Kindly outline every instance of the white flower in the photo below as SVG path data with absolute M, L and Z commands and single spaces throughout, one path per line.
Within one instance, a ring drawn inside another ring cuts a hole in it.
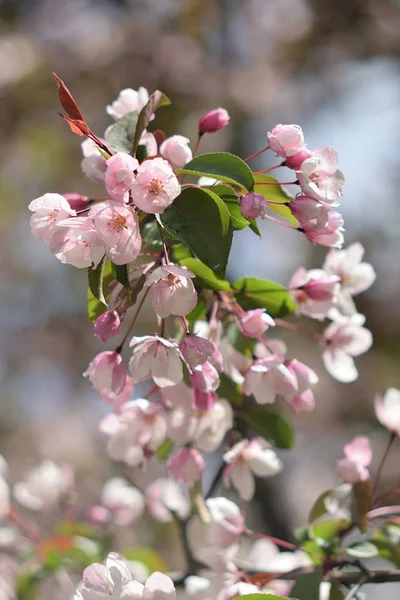
M 146 378 L 151 375 L 155 383 L 160 387 L 165 387 L 175 385 L 181 381 L 183 377 L 183 372 L 181 360 L 182 356 L 178 346 L 176 343 L 157 336 L 144 336 L 142 337 L 133 337 L 129 345 L 134 348 L 132 357 L 129 363 L 129 367 L 134 381 L 138 381 Z
M 178 135 L 174 135 L 163 142 L 160 147 L 160 153 L 163 158 L 169 161 L 174 168 L 181 169 L 192 159 L 192 152 L 189 146 L 190 140 L 184 136 Z
M 116 121 L 133 111 L 139 111 L 149 102 L 149 94 L 147 88 L 141 87 L 137 90 L 129 88 L 120 91 L 116 100 L 110 105 L 106 105 L 106 112 Z
M 170 315 L 185 316 L 194 309 L 197 303 L 197 293 L 191 279 L 195 277 L 194 273 L 185 267 L 181 267 L 177 265 L 169 264 L 156 269 L 151 273 L 147 275 L 146 282 L 146 286 L 151 286 L 150 293 L 151 298 L 154 309 L 160 317 L 164 318 Z
M 53 193 L 46 193 L 46 194 L 34 200 L 30 203 L 28 208 L 34 213 L 31 217 L 30 222 L 32 233 L 34 237 L 43 241 L 48 244 L 50 244 L 55 234 L 58 233 L 57 223 L 70 217 L 76 215 L 76 211 L 72 210 L 67 200 L 59 194 Z
M 147 509 L 152 516 L 159 521 L 165 523 L 173 521 L 173 515 L 177 515 L 180 519 L 184 519 L 188 517 L 190 513 L 190 501 L 180 485 L 171 479 L 158 479 L 152 483 L 146 488 L 145 493 L 146 505 Z
M 14 496 L 20 504 L 32 510 L 46 510 L 54 508 L 72 488 L 73 484 L 73 473 L 70 467 L 66 466 L 60 467 L 53 462 L 48 460 L 44 460 L 35 468 L 28 473 L 24 481 L 16 483 L 14 487 Z
M 375 400 L 375 412 L 378 419 L 381 423 L 384 426 L 395 435 L 400 435 L 400 390 L 393 387 L 388 388 L 383 396 L 377 396 Z
M 117 525 L 124 526 L 129 525 L 143 514 L 144 510 L 144 499 L 142 493 L 136 488 L 132 486 L 124 479 L 120 477 L 116 477 L 108 480 L 105 484 L 101 493 L 101 504 L 105 507 L 112 513 L 114 522 Z
M 298 390 L 298 385 L 296 376 L 283 364 L 283 358 L 281 355 L 273 354 L 256 360 L 246 373 L 243 385 L 243 390 L 246 395 L 253 394 L 258 404 L 274 403 L 277 394 L 281 396 L 288 402 L 295 396 Z

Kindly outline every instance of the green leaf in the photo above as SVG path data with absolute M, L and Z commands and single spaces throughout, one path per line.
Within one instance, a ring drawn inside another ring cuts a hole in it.
M 88 295 L 88 316 L 93 323 L 108 307 L 107 303 L 104 296 L 110 283 L 114 278 L 112 271 L 111 263 L 107 262 L 103 259 L 96 269 L 88 269 L 88 278 L 89 282 Z
M 384 537 L 377 539 L 374 534 L 373 541 L 378 551 L 379 556 L 388 560 L 392 562 L 396 567 L 400 567 L 400 548 L 398 543 L 394 544 L 388 540 L 384 539 Z
M 191 251 L 188 249 L 186 245 L 182 243 L 177 243 L 179 244 L 174 244 L 172 247 L 172 251 L 173 257 L 175 262 L 181 262 L 186 259 L 189 258 L 193 258 L 192 255 Z M 195 259 L 193 260 L 197 260 L 199 259 Z
M 308 523 L 312 523 L 320 517 L 326 514 L 327 510 L 325 504 L 325 500 L 332 492 L 332 490 L 326 490 L 320 495 L 314 504 L 310 512 L 308 519 Z
M 313 540 L 306 540 L 302 543 L 302 549 L 306 552 L 313 563 L 317 565 L 323 564 L 326 555 L 322 548 L 316 544 Z M 307 534 L 308 536 L 308 531 L 306 526 Z
M 186 316 L 187 321 L 189 322 L 191 326 L 197 321 L 205 319 L 207 314 L 208 309 L 207 304 L 203 296 L 199 296 L 197 304 L 195 308 L 188 314 Z
M 147 159 L 147 149 L 145 145 L 139 145 L 136 152 L 136 157 L 137 159 L 140 164 L 145 160 Z
M 218 397 L 226 399 L 233 405 L 238 407 L 242 405 L 243 401 L 243 394 L 239 392 L 238 387 L 229 377 L 222 373 L 220 376 L 220 385 L 217 391 Z
M 295 538 L 301 542 L 305 542 L 309 540 L 309 529 L 307 525 L 303 525 L 296 527 L 294 530 L 294 534 Z
M 363 541 L 361 542 L 356 542 L 350 545 L 346 550 L 347 554 L 353 557 L 360 558 L 371 558 L 377 556 L 379 553 L 378 549 L 375 544 L 368 541 Z
M 352 489 L 354 499 L 356 508 L 356 516 L 359 528 L 360 528 L 361 532 L 365 533 L 367 529 L 367 519 L 366 515 L 371 508 L 373 492 L 372 487 L 371 480 L 367 479 L 366 481 L 362 481 L 355 484 Z
M 240 230 L 250 225 L 249 220 L 242 216 L 240 209 L 239 200 L 237 195 L 234 190 L 229 186 L 221 184 L 212 187 L 213 193 L 217 194 L 223 201 L 227 207 L 229 211 L 231 216 L 232 224 L 234 230 Z
M 163 572 L 167 571 L 167 566 L 163 557 L 157 552 L 151 548 L 143 547 L 136 547 L 134 548 L 126 548 L 121 552 L 125 558 L 129 561 L 137 561 L 143 563 L 148 569 L 150 573 L 157 571 Z
M 319 590 L 322 579 L 322 567 L 317 567 L 313 573 L 301 575 L 297 580 L 294 586 L 291 591 L 292 595 L 299 600 L 319 600 L 320 596 Z
M 249 358 L 253 359 L 253 351 L 255 346 L 257 342 L 254 338 L 249 338 L 244 336 L 236 323 L 231 323 L 228 327 L 226 332 L 226 336 L 227 340 L 232 347 L 240 353 Z
M 156 452 L 156 455 L 160 460 L 165 461 L 167 460 L 174 447 L 174 443 L 171 439 L 167 439 L 158 449 Z
M 336 518 L 337 519 L 327 519 L 313 524 L 309 530 L 311 538 L 321 547 L 328 551 L 332 551 L 332 542 L 336 542 L 339 535 L 342 531 L 346 530 L 350 522 L 348 520 Z
M 116 152 L 125 152 L 131 154 L 132 150 L 139 113 L 140 111 L 136 110 L 129 113 L 116 122 L 110 129 L 107 134 L 107 143 L 110 147 L 110 148 Z
M 343 600 L 344 597 L 339 585 L 338 582 L 333 582 L 330 589 L 329 600 Z
M 244 310 L 249 310 L 259 308 L 265 308 L 270 315 L 274 317 L 282 317 L 295 311 L 296 305 L 288 291 L 284 287 L 277 283 L 256 278 L 241 278 L 233 283 L 232 286 L 237 292 L 235 297 Z
M 285 449 L 293 448 L 295 445 L 294 433 L 289 423 L 282 417 L 280 415 L 268 412 L 260 408 L 248 410 L 242 417 L 253 430 L 269 442 L 276 448 Z
M 205 265 L 197 258 L 190 257 L 180 260 L 180 264 L 189 268 L 196 276 L 195 283 L 204 288 L 219 291 L 232 291 L 231 284 L 226 280 L 218 278 L 210 268 Z
M 132 151 L 132 154 L 135 155 L 137 149 L 143 132 L 146 129 L 150 122 L 153 114 L 159 107 L 170 105 L 171 103 L 170 99 L 163 93 L 157 90 L 150 96 L 148 103 L 143 107 L 138 116 L 136 128 L 134 135 L 133 144 L 128 152 Z
M 215 152 L 200 155 L 194 158 L 193 160 L 186 164 L 184 169 L 175 170 L 178 173 L 210 177 L 238 186 L 246 191 L 252 191 L 254 186 L 254 177 L 252 171 L 244 161 L 237 156 L 226 152 Z
M 298 226 L 298 221 L 292 214 L 289 207 L 284 204 L 291 201 L 294 198 L 279 185 L 268 185 L 268 183 L 278 183 L 278 180 L 269 175 L 263 174 L 258 174 L 254 176 L 255 180 L 255 191 L 263 196 L 268 201 L 282 203 L 282 205 L 276 204 L 269 204 L 268 210 L 282 217 L 287 221 L 296 226 Z M 267 185 L 258 185 L 263 183 Z
M 160 219 L 167 232 L 175 236 L 182 242 L 188 245 L 193 252 L 204 264 L 214 271 L 217 277 L 224 277 L 232 241 L 232 226 L 229 212 L 222 200 L 213 192 L 197 188 L 186 188 L 166 211 L 160 215 Z
M 128 268 L 126 264 L 124 265 L 117 265 L 113 263 L 112 262 L 112 267 L 114 275 L 117 281 L 122 284 L 127 291 L 130 291 L 130 285 L 128 273 Z

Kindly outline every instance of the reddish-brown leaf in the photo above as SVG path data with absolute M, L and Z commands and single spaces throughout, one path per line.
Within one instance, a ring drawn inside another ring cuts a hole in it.
M 153 113 L 159 108 L 171 104 L 171 102 L 167 96 L 158 90 L 156 90 L 150 97 L 148 102 L 142 109 L 139 114 L 137 122 L 134 141 L 133 146 L 133 154 L 135 155 L 142 134 L 149 124 L 151 120 Z
M 59 114 L 62 119 L 66 121 L 69 125 L 73 133 L 74 133 L 81 136 L 90 136 L 91 132 L 90 129 L 84 120 L 74 119 L 67 117 L 66 117 L 60 113 Z
M 60 101 L 62 106 L 70 118 L 74 120 L 84 121 L 83 116 L 77 104 L 72 95 L 62 80 L 54 73 L 53 74 L 57 83 Z

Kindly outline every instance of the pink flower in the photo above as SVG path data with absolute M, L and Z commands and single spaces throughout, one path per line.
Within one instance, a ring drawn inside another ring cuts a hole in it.
M 178 483 L 189 484 L 200 480 L 204 471 L 205 465 L 202 455 L 196 450 L 192 448 L 186 447 L 177 451 L 170 456 L 167 463 L 168 472 Z
M 369 479 L 369 473 L 367 467 L 370 463 L 372 459 L 372 452 L 369 439 L 363 436 L 359 436 L 354 438 L 351 442 L 344 447 L 344 451 L 346 458 L 338 461 L 337 464 L 337 471 L 339 476 L 345 483 L 354 484 Z
M 139 466 L 144 463 L 147 457 L 151 457 L 165 441 L 167 432 L 166 416 L 163 408 L 157 403 L 151 403 L 145 399 L 139 399 L 125 403 L 121 406 L 118 413 L 109 415 L 103 420 L 100 427 L 102 432 L 109 436 L 107 451 L 113 460 L 122 461 L 132 467 Z
M 276 454 L 262 438 L 256 438 L 250 441 L 245 439 L 239 442 L 223 455 L 223 459 L 228 465 L 224 473 L 224 481 L 228 488 L 231 482 L 243 500 L 249 501 L 253 498 L 255 491 L 255 484 L 254 475 L 261 477 L 273 476 L 281 471 L 283 467 L 282 463 Z
M 106 253 L 108 258 L 118 265 L 126 264 L 136 259 L 141 249 L 142 240 L 139 229 L 139 223 L 138 218 L 131 208 L 123 205 L 117 202 L 110 201 L 106 201 L 94 205 L 89 211 L 89 215 L 93 220 L 97 235 L 106 247 Z
M 32 201 L 29 205 L 29 209 L 34 213 L 31 217 L 30 222 L 32 233 L 34 237 L 43 241 L 49 245 L 52 240 L 54 235 L 58 232 L 57 223 L 77 214 L 71 207 L 69 203 L 64 197 L 59 194 L 53 193 L 48 193 Z
M 182 380 L 183 376 L 182 364 L 181 360 L 182 356 L 176 343 L 157 336 L 145 336 L 141 337 L 133 337 L 130 344 L 134 349 L 129 365 L 134 381 L 139 381 L 151 375 L 155 383 L 160 387 L 165 387 L 174 385 L 178 383 Z
M 87 370 L 84 374 L 91 382 L 94 388 L 100 390 L 104 389 L 109 390 L 117 394 L 123 389 L 126 381 L 126 367 L 120 354 L 115 351 L 104 351 L 96 356 L 90 364 Z
M 103 257 L 105 252 L 103 241 L 100 239 L 94 226 L 93 220 L 89 217 L 73 217 L 58 222 L 59 232 L 53 239 L 50 245 L 50 249 L 62 263 L 69 264 L 78 268 L 86 268 L 91 267 L 96 268 Z
M 181 351 L 184 358 L 189 365 L 193 367 L 203 364 L 212 356 L 215 350 L 213 343 L 202 337 L 195 335 L 187 335 L 179 345 Z
M 47 510 L 54 509 L 65 497 L 72 490 L 74 479 L 73 470 L 67 465 L 60 467 L 52 461 L 44 460 L 27 474 L 24 480 L 15 484 L 14 489 L 14 496 L 21 505 L 32 510 Z
M 154 309 L 160 317 L 164 318 L 172 314 L 179 316 L 184 316 L 193 310 L 197 303 L 197 293 L 191 280 L 195 276 L 188 268 L 169 264 L 156 269 L 151 273 L 147 275 L 146 282 L 146 286 L 151 286 L 150 293 L 151 298 Z
M 326 317 L 331 309 L 336 305 L 336 301 L 340 286 L 339 279 L 336 275 L 329 274 L 320 269 L 313 269 L 308 271 L 304 268 L 299 268 L 293 276 L 287 288 L 290 293 L 297 304 L 297 312 L 308 316 L 312 318 L 322 319 Z
M 267 314 L 265 309 L 256 309 L 247 311 L 245 315 L 241 319 L 243 335 L 256 338 L 262 335 L 271 326 L 275 326 L 275 321 Z
M 153 157 L 157 155 L 158 151 L 158 147 L 156 139 L 154 135 L 150 132 L 144 131 L 141 136 L 139 143 L 139 145 L 143 145 L 146 149 L 147 157 Z
M 270 148 L 280 156 L 284 158 L 292 156 L 305 149 L 304 135 L 301 128 L 297 125 L 286 125 L 278 124 L 272 131 L 267 133 Z
M 353 296 L 366 290 L 372 285 L 376 278 L 376 274 L 373 266 L 368 263 L 362 261 L 364 250 L 363 246 L 359 243 L 353 243 L 344 250 L 331 250 L 328 254 L 324 264 L 324 269 L 328 272 L 335 274 L 340 279 L 340 288 L 338 296 L 338 307 L 341 312 L 348 315 L 356 312 L 356 308 L 352 299 Z
M 139 111 L 149 102 L 149 94 L 147 89 L 141 86 L 137 91 L 131 88 L 128 88 L 120 91 L 116 100 L 110 105 L 106 105 L 106 112 L 116 121 L 120 119 L 129 113 L 135 111 Z
M 268 204 L 264 197 L 260 194 L 250 192 L 250 193 L 243 195 L 240 200 L 240 208 L 242 216 L 250 220 L 258 218 L 258 217 L 265 218 L 265 211 L 268 206 Z
M 103 183 L 105 180 L 105 175 L 107 168 L 106 160 L 92 140 L 86 139 L 81 145 L 82 150 L 84 157 L 81 163 L 82 170 L 89 179 L 96 183 Z
M 286 156 L 284 164 L 287 167 L 293 170 L 298 171 L 305 160 L 312 156 L 311 152 L 305 148 L 290 156 Z
M 205 133 L 213 133 L 218 131 L 228 125 L 230 118 L 229 113 L 223 108 L 219 107 L 206 113 L 199 121 L 199 135 L 203 135 Z
M 63 195 L 69 204 L 72 210 L 77 211 L 87 210 L 89 207 L 88 197 L 75 193 L 64 193 Z
M 151 516 L 161 522 L 165 523 L 172 522 L 174 518 L 173 515 L 177 515 L 179 519 L 184 519 L 188 517 L 190 513 L 190 501 L 180 485 L 173 480 L 169 479 L 158 479 L 149 485 L 145 491 L 146 507 Z
M 302 195 L 298 195 L 289 202 L 289 207 L 292 213 L 299 222 L 300 226 L 305 228 L 323 230 L 328 224 L 328 209 L 326 205 L 310 197 Z
M 341 248 L 344 240 L 342 231 L 344 222 L 340 213 L 333 211 L 328 211 L 327 216 L 328 220 L 326 225 L 322 227 L 318 221 L 311 221 L 302 225 L 302 228 L 300 229 L 313 244 L 328 247 Z
M 118 411 L 122 405 L 128 401 L 132 395 L 134 386 L 131 378 L 127 375 L 123 386 L 120 392 L 115 393 L 110 390 L 103 389 L 99 390 L 99 394 L 102 400 L 107 404 L 113 407 L 115 411 Z
M 214 366 L 212 365 L 210 361 L 206 361 L 206 362 L 193 368 L 193 372 L 189 376 L 190 380 L 192 384 L 193 388 L 197 389 L 205 393 L 210 393 L 216 391 L 219 386 L 220 382 L 218 372 Z
M 133 201 L 140 209 L 152 214 L 162 214 L 166 209 L 180 193 L 181 189 L 178 181 L 169 163 L 161 158 L 156 158 L 151 160 L 145 160 L 138 168 L 136 178 L 132 185 L 131 190 Z
M 337 169 L 338 161 L 338 157 L 336 151 L 330 147 L 324 147 L 312 152 L 312 156 L 303 162 L 300 169 L 297 173 L 299 184 L 304 194 L 311 197 L 328 204 L 336 203 L 338 196 L 342 195 L 342 191 L 344 184 L 344 177 L 341 171 Z
M 190 140 L 184 136 L 178 135 L 174 135 L 163 142 L 160 147 L 160 153 L 163 158 L 169 161 L 174 168 L 183 168 L 192 158 L 192 152 L 189 146 Z
M 213 546 L 218 546 L 223 548 L 227 548 L 238 541 L 245 529 L 244 519 L 238 506 L 233 502 L 223 497 L 206 499 L 206 505 L 210 515 L 212 522 L 207 529 L 207 539 L 209 544 Z
M 355 314 L 353 319 L 344 319 L 343 322 L 334 322 L 324 331 L 324 350 L 322 356 L 325 367 L 332 376 L 339 381 L 344 382 L 351 382 L 356 380 L 358 376 L 358 372 L 353 359 L 354 356 L 359 356 L 368 350 L 372 345 L 373 341 L 371 332 L 362 326 L 365 319 L 362 315 Z
M 101 494 L 101 503 L 111 514 L 115 524 L 121 526 L 126 526 L 131 524 L 140 517 L 141 517 L 144 511 L 144 499 L 142 493 L 136 488 L 130 485 L 126 480 L 121 477 L 115 477 L 108 480 L 103 487 Z
M 390 387 L 387 390 L 383 396 L 377 396 L 375 400 L 375 412 L 377 417 L 381 424 L 394 434 L 396 435 L 400 435 L 400 390 Z
M 283 364 L 283 356 L 273 354 L 256 360 L 246 373 L 243 385 L 243 390 L 246 395 L 253 394 L 258 404 L 274 403 L 277 394 L 283 397 L 289 403 L 298 391 L 298 385 L 296 376 Z
M 309 367 L 303 363 L 295 359 L 290 360 L 285 360 L 284 364 L 291 373 L 296 377 L 297 381 L 298 393 L 289 400 L 289 404 L 296 413 L 303 411 L 312 411 L 315 406 L 314 394 L 310 388 L 318 383 L 319 379 L 316 373 Z
M 105 176 L 105 185 L 108 192 L 115 201 L 125 203 L 129 201 L 129 191 L 135 179 L 134 173 L 138 168 L 139 164 L 137 160 L 128 154 L 123 152 L 118 152 L 107 160 L 107 170 Z
M 100 315 L 96 320 L 94 324 L 94 332 L 96 336 L 103 342 L 104 342 L 120 333 L 120 318 L 118 313 L 114 310 L 109 310 Z
M 197 389 L 193 389 L 193 407 L 201 411 L 211 411 L 216 402 L 217 398 L 217 394 L 214 392 L 206 393 L 201 391 Z

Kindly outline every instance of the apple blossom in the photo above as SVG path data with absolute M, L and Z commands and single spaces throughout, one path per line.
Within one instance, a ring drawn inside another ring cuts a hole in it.
M 251 192 L 244 195 L 240 198 L 240 209 L 242 216 L 248 219 L 252 220 L 260 217 L 265 219 L 265 211 L 268 207 L 268 203 L 262 195 L 254 192 Z
M 156 269 L 147 275 L 146 281 L 145 285 L 150 286 L 150 295 L 154 309 L 160 317 L 164 318 L 172 314 L 179 316 L 184 316 L 193 310 L 197 303 L 197 294 L 191 279 L 195 277 L 194 273 L 185 267 L 171 264 L 168 264 Z
M 338 308 L 344 314 L 351 314 L 357 311 L 351 297 L 368 289 L 374 282 L 376 278 L 376 274 L 372 265 L 362 261 L 364 250 L 363 246 L 359 243 L 354 243 L 343 250 L 336 250 L 332 249 L 328 254 L 324 263 L 323 267 L 327 272 L 335 274 L 340 279 L 340 289 L 338 295 Z
M 107 256 L 114 264 L 121 265 L 131 262 L 136 259 L 141 249 L 142 240 L 139 229 L 139 223 L 138 218 L 131 208 L 114 201 L 106 201 L 94 205 L 89 212 L 89 217 L 93 219 L 97 235 L 105 247 Z
M 342 216 L 337 212 L 328 210 L 327 215 L 327 223 L 322 228 L 319 222 L 313 220 L 303 224 L 299 230 L 303 232 L 308 239 L 315 245 L 319 245 L 327 247 L 337 248 L 341 248 L 344 240 L 342 231 L 344 222 Z
M 120 91 L 116 100 L 110 105 L 106 105 L 106 112 L 116 121 L 122 118 L 129 113 L 135 111 L 139 111 L 149 102 L 149 94 L 147 89 L 143 87 L 139 87 L 139 89 L 135 90 L 131 88 L 124 89 Z
M 71 216 L 76 215 L 76 211 L 72 209 L 68 201 L 62 195 L 54 193 L 46 193 L 46 194 L 34 200 L 30 203 L 28 208 L 34 213 L 31 217 L 30 222 L 32 233 L 34 237 L 43 241 L 49 245 L 52 240 L 53 236 L 58 232 L 57 223 L 66 219 Z
M 218 131 L 228 125 L 230 118 L 229 113 L 223 108 L 219 107 L 210 111 L 203 116 L 199 121 L 199 134 L 200 136 L 206 133 L 213 133 Z
M 223 459 L 228 465 L 224 472 L 224 483 L 229 486 L 231 482 L 243 500 L 251 500 L 255 492 L 255 484 L 254 475 L 261 477 L 265 477 L 274 475 L 280 472 L 283 467 L 282 463 L 276 454 L 262 438 L 256 438 L 250 441 L 245 439 L 239 442 L 223 455 Z
M 224 497 L 208 498 L 206 504 L 208 510 L 211 518 L 211 523 L 207 528 L 207 540 L 209 544 L 225 548 L 227 548 L 236 542 L 244 532 L 245 528 L 244 518 L 238 506 L 233 502 Z
M 212 365 L 210 361 L 206 361 L 206 362 L 193 368 L 191 374 L 188 375 L 192 384 L 193 388 L 197 389 L 205 393 L 210 393 L 216 391 L 220 384 L 220 380 L 217 369 Z
M 180 135 L 175 135 L 163 141 L 160 147 L 160 153 L 163 158 L 169 161 L 174 168 L 183 168 L 192 158 L 192 152 L 189 147 L 190 139 Z
M 169 457 L 167 464 L 168 472 L 174 479 L 178 483 L 190 484 L 200 480 L 205 468 L 205 463 L 201 454 L 195 449 L 189 447 L 185 447 L 178 450 Z
M 123 526 L 129 525 L 139 518 L 144 513 L 144 499 L 142 493 L 136 488 L 132 486 L 124 479 L 120 477 L 115 477 L 108 480 L 103 487 L 101 494 L 101 503 L 112 515 L 113 521 L 116 525 Z
M 113 200 L 124 203 L 128 202 L 129 198 L 129 190 L 135 178 L 134 173 L 138 168 L 139 164 L 137 160 L 125 152 L 118 152 L 107 160 L 107 170 L 105 176 L 105 185 L 108 192 L 111 196 Z
M 308 271 L 301 267 L 294 274 L 287 288 L 297 305 L 297 312 L 313 318 L 320 319 L 327 317 L 330 310 L 336 305 L 338 292 L 340 288 L 339 277 L 333 274 L 330 274 L 321 269 L 313 269 Z
M 186 335 L 183 341 L 178 345 L 184 358 L 189 365 L 193 367 L 203 364 L 214 354 L 215 350 L 213 343 L 207 339 L 196 335 Z
M 96 183 L 104 183 L 107 169 L 107 164 L 106 159 L 92 140 L 88 139 L 81 143 L 82 152 L 84 157 L 82 160 L 81 165 L 82 170 L 89 179 Z
M 152 133 L 148 131 L 144 131 L 141 136 L 139 144 L 145 146 L 147 157 L 155 157 L 158 152 L 158 147 L 157 142 L 155 137 Z
M 262 335 L 268 328 L 275 325 L 275 321 L 267 314 L 265 309 L 256 309 L 247 311 L 241 319 L 242 331 L 244 336 L 251 337 L 258 337 Z
M 303 411 L 312 411 L 315 406 L 314 394 L 310 388 L 318 383 L 319 379 L 316 373 L 309 367 L 303 363 L 295 359 L 291 360 L 285 360 L 284 364 L 291 373 L 296 377 L 297 381 L 298 391 L 288 402 L 292 409 L 297 413 Z
M 298 171 L 301 167 L 304 161 L 312 156 L 312 152 L 305 148 L 301 150 L 290 156 L 286 156 L 285 160 L 283 164 L 287 167 L 293 170 Z
M 146 212 L 153 214 L 158 214 L 163 213 L 166 209 L 180 193 L 181 189 L 177 178 L 168 162 L 161 158 L 156 158 L 151 160 L 146 160 L 141 164 L 137 170 L 137 175 L 131 188 L 131 192 L 133 201 L 138 207 Z
M 356 380 L 358 376 L 358 372 L 353 359 L 354 356 L 358 356 L 366 352 L 371 346 L 373 341 L 371 332 L 362 325 L 365 319 L 362 315 L 355 314 L 353 319 L 344 319 L 343 322 L 334 322 L 324 331 L 322 343 L 324 347 L 322 356 L 325 367 L 332 377 L 342 382 L 351 382 Z
M 358 482 L 365 481 L 369 478 L 368 466 L 371 462 L 372 458 L 372 451 L 369 439 L 363 436 L 359 436 L 354 438 L 351 442 L 344 447 L 344 451 L 346 458 L 338 461 L 337 464 L 337 471 L 339 476 L 345 483 L 354 484 Z
M 284 158 L 292 156 L 305 149 L 305 145 L 304 136 L 301 127 L 297 125 L 286 125 L 278 124 L 272 131 L 267 133 L 270 148 L 280 156 Z
M 87 210 L 90 206 L 91 202 L 90 202 L 88 197 L 75 193 L 67 193 L 69 192 L 63 194 L 64 197 L 68 202 L 72 210 L 79 211 Z
M 99 238 L 92 219 L 88 217 L 72 217 L 67 220 L 59 221 L 57 225 L 60 230 L 53 238 L 50 244 L 50 250 L 63 264 L 69 264 L 78 268 L 86 268 L 91 267 L 96 268 L 105 254 L 104 242 Z
M 378 419 L 382 425 L 395 435 L 400 436 L 400 390 L 390 386 L 382 396 L 378 395 L 375 400 L 375 412 Z
M 24 480 L 15 484 L 13 489 L 16 500 L 25 507 L 36 511 L 54 509 L 60 502 L 72 489 L 74 477 L 72 470 L 69 466 L 64 466 L 60 467 L 53 462 L 48 460 L 44 460 L 27 474 Z
M 190 502 L 188 497 L 180 485 L 172 479 L 158 479 L 145 488 L 146 507 L 151 516 L 157 520 L 164 523 L 168 523 L 173 521 L 175 515 L 181 519 L 187 518 L 190 513 Z
M 274 403 L 277 394 L 281 396 L 289 403 L 298 391 L 298 385 L 296 376 L 283 364 L 283 357 L 275 354 L 255 360 L 246 373 L 243 385 L 243 390 L 246 395 L 253 394 L 258 404 Z
M 183 377 L 183 372 L 181 359 L 183 358 L 177 344 L 159 336 L 145 336 L 141 337 L 133 337 L 129 345 L 133 347 L 133 354 L 129 363 L 129 368 L 135 382 L 151 376 L 156 384 L 161 388 L 174 385 L 180 382 Z
M 108 310 L 100 315 L 96 320 L 94 324 L 94 334 L 103 342 L 104 342 L 120 333 L 120 318 L 118 313 L 114 310 Z
M 324 229 L 328 224 L 328 209 L 326 205 L 311 197 L 303 195 L 298 195 L 288 203 L 289 208 L 295 218 L 298 220 L 300 227 L 312 229 L 320 231 Z
M 337 203 L 337 198 L 341 195 L 344 184 L 344 177 L 342 172 L 337 169 L 338 159 L 336 151 L 330 147 L 324 147 L 312 152 L 312 156 L 304 161 L 301 165 L 300 169 L 296 171 L 300 187 L 305 195 L 310 196 L 315 199 L 329 204 Z
M 117 393 L 115 393 L 110 390 L 104 389 L 105 388 L 99 390 L 99 394 L 102 400 L 107 404 L 113 407 L 115 411 L 118 411 L 121 406 L 129 400 L 132 395 L 133 391 L 133 383 L 131 378 L 127 375 L 124 383 L 122 389 Z
M 201 411 L 210 411 L 213 407 L 217 399 L 217 396 L 215 392 L 208 392 L 210 393 L 203 392 L 197 389 L 193 389 L 193 407 Z
M 151 403 L 147 400 L 140 398 L 123 404 L 119 409 L 118 414 L 111 414 L 104 418 L 100 426 L 101 431 L 109 436 L 107 449 L 110 456 L 113 460 L 123 461 L 131 466 L 138 466 L 145 462 L 147 456 L 151 456 L 165 442 L 167 431 L 167 425 L 163 407 L 157 403 Z
M 98 354 L 93 360 L 84 374 L 91 382 L 94 388 L 98 390 L 109 390 L 116 394 L 120 393 L 124 386 L 126 381 L 126 368 L 120 353 L 115 351 L 105 351 Z

